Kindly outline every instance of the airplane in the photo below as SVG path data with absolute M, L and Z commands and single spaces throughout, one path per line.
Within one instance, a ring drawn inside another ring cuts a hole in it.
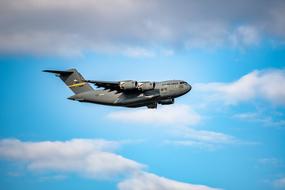
M 98 104 L 134 108 L 146 106 L 148 108 L 152 109 L 156 109 L 158 104 L 165 105 L 174 104 L 174 99 L 187 93 L 192 89 L 191 85 L 184 81 L 180 80 L 171 80 L 159 82 L 152 82 L 148 81 L 142 82 L 138 82 L 133 80 L 111 81 L 85 80 L 79 72 L 75 69 L 70 69 L 65 71 L 55 70 L 43 70 L 43 72 L 53 73 L 61 79 L 75 94 L 67 99 L 81 102 L 85 102 Z M 90 84 L 94 84 L 97 88 L 93 89 Z

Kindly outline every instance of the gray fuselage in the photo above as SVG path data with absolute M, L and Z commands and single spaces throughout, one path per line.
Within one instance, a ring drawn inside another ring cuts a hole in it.
M 69 97 L 69 99 L 78 101 L 83 102 L 87 102 L 99 104 L 117 106 L 132 107 L 136 107 L 147 106 L 159 103 L 163 104 L 167 104 L 170 99 L 169 104 L 173 103 L 174 99 L 185 94 L 191 90 L 191 85 L 184 81 L 180 80 L 168 80 L 170 81 L 154 82 L 155 86 L 153 89 L 144 91 L 131 90 L 127 91 L 119 91 L 106 89 L 105 91 L 100 89 L 96 90 L 92 90 L 80 93 L 73 96 Z

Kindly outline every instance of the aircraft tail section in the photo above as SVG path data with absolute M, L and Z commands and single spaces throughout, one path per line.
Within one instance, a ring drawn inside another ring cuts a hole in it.
M 54 73 L 57 76 L 62 79 L 65 84 L 76 94 L 78 94 L 84 92 L 93 90 L 93 89 L 85 80 L 79 72 L 75 69 L 70 69 L 65 71 L 53 70 L 44 70 L 44 72 Z

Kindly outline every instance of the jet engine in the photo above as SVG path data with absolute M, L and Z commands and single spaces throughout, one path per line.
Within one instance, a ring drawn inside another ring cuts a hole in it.
M 125 90 L 132 90 L 137 88 L 137 81 L 129 80 L 127 81 L 121 81 L 119 84 L 120 89 Z
M 161 100 L 157 102 L 162 105 L 166 105 L 173 104 L 174 103 L 174 99 L 164 99 L 166 100 Z
M 155 88 L 155 83 L 149 82 L 139 82 L 137 87 L 138 89 L 138 90 L 142 91 L 151 90 Z

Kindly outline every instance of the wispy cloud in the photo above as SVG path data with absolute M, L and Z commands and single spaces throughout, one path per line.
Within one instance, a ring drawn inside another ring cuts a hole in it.
M 194 185 L 192 184 L 179 182 L 155 175 L 150 173 L 147 173 L 143 172 L 145 173 L 140 173 L 135 175 L 131 178 L 123 181 L 118 184 L 118 186 L 119 190 L 146 190 L 144 189 L 153 190 L 219 190 L 216 188 L 211 188 L 207 186 L 201 185 Z
M 158 109 L 148 109 L 142 108 L 144 109 L 131 110 L 117 111 L 109 113 L 107 117 L 114 120 L 122 122 L 133 123 L 147 124 L 160 125 L 175 125 L 179 126 L 183 125 L 193 125 L 198 124 L 201 120 L 201 116 L 190 108 L 190 106 L 184 105 L 172 105 L 170 106 L 163 106 Z
M 276 116 L 274 118 L 273 114 L 269 115 L 265 113 L 253 112 L 245 112 L 247 113 L 242 113 L 236 114 L 232 117 L 242 120 L 252 122 L 259 123 L 265 126 L 282 127 L 284 127 L 285 125 L 285 120 L 281 119 L 277 119 L 279 118 Z
M 198 84 L 194 87 L 198 90 L 205 93 L 209 101 L 216 101 L 225 102 L 225 104 L 236 104 L 247 101 L 260 98 L 277 105 L 285 105 L 285 88 L 282 87 L 285 82 L 285 69 L 273 69 L 271 70 L 263 70 L 259 71 L 257 70 L 245 75 L 239 79 L 235 81 L 228 83 L 218 83 Z
M 163 106 L 155 110 L 151 109 L 130 110 L 111 112 L 107 117 L 117 122 L 139 124 L 146 124 L 154 126 L 163 126 L 164 132 L 171 134 L 171 138 L 162 143 L 177 145 L 190 146 L 202 148 L 213 149 L 218 146 L 228 144 L 233 144 L 239 141 L 232 136 L 222 133 L 204 130 L 198 129 L 195 126 L 201 122 L 203 117 L 192 109 L 190 106 L 178 104 L 179 105 Z
M 241 48 L 250 46 L 255 45 L 257 45 L 260 41 L 260 35 L 258 29 L 252 26 L 242 25 L 238 27 L 237 27 L 233 33 L 229 36 L 231 44 L 236 47 L 241 47 Z
M 25 142 L 15 139 L 2 139 L 0 142 L 0 159 L 4 159 L 17 162 L 19 164 L 25 165 L 29 171 L 40 171 L 45 172 L 52 171 L 56 174 L 52 177 L 40 176 L 40 180 L 64 180 L 68 174 L 73 173 L 77 174 L 83 177 L 98 179 L 106 179 L 118 176 L 118 175 L 124 177 L 123 181 L 119 182 L 118 187 L 121 190 L 137 189 L 138 190 L 143 189 L 156 190 L 165 189 L 210 190 L 214 190 L 214 188 L 202 185 L 195 185 L 172 180 L 149 173 L 144 172 L 145 165 L 141 164 L 137 162 L 123 157 L 113 152 L 120 143 L 112 141 L 88 139 L 75 139 L 67 141 L 53 141 L 31 142 Z
M 265 166 L 281 167 L 285 166 L 284 165 L 283 162 L 279 159 L 272 157 L 268 158 L 262 158 L 258 160 L 258 163 Z
M 284 189 L 285 187 L 285 177 L 284 177 L 277 179 L 273 181 L 273 186 L 280 189 Z
M 199 130 L 188 128 L 185 127 L 175 131 L 173 132 L 177 135 L 176 139 L 169 139 L 164 141 L 165 144 L 194 147 L 201 148 L 201 149 L 214 150 L 222 146 L 222 145 L 235 144 L 240 144 L 245 143 L 232 136 L 222 133 L 210 131 L 203 130 Z

